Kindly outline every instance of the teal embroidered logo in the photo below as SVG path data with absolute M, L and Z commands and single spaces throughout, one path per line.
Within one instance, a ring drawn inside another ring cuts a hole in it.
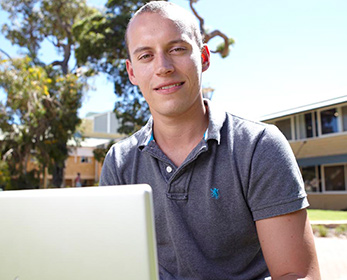
M 219 190 L 218 188 L 213 188 L 215 189 L 210 189 L 211 191 L 211 197 L 217 199 L 219 199 L 220 195 Z

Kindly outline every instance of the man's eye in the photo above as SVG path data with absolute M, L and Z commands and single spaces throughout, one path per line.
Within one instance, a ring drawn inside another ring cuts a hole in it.
M 140 55 L 139 60 L 145 60 L 150 58 L 152 56 L 149 54 L 145 54 L 141 56 Z
M 181 47 L 176 47 L 172 49 L 171 52 L 180 52 L 185 51 L 185 48 Z

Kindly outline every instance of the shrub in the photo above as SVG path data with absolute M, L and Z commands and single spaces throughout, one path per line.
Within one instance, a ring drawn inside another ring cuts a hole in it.
M 328 231 L 328 229 L 323 225 L 313 225 L 312 228 L 313 231 L 316 236 L 323 237 L 327 237 Z
M 341 224 L 343 225 L 339 225 L 338 228 L 337 226 L 335 230 L 336 234 L 341 235 L 347 233 L 347 225 L 345 224 Z

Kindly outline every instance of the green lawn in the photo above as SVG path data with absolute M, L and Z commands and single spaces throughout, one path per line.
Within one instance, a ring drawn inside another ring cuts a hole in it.
M 342 211 L 324 210 L 308 209 L 308 214 L 309 218 L 311 221 L 320 220 L 331 220 L 335 221 L 340 220 L 347 220 L 347 211 Z

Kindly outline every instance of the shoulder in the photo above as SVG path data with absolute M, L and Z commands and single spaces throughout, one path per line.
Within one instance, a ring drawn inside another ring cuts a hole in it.
M 205 101 L 208 106 L 209 110 L 209 118 L 208 139 L 215 139 L 218 143 L 224 139 L 226 141 L 232 141 L 235 145 L 234 141 L 238 142 L 241 141 L 252 142 L 257 140 L 264 134 L 276 135 L 281 134 L 275 126 L 257 121 L 246 119 L 235 115 L 225 111 L 219 104 L 215 104 L 209 101 Z
M 260 143 L 286 143 L 288 142 L 280 130 L 274 125 L 252 120 L 247 119 L 240 117 L 234 115 L 226 112 L 226 117 L 225 130 L 233 139 L 235 141 L 245 143 L 241 141 L 245 141 L 249 146 L 250 142 L 256 145 Z
M 144 145 L 147 139 L 146 127 L 143 127 L 138 131 L 133 134 L 132 135 L 125 138 L 112 145 L 110 149 L 107 154 L 108 157 L 112 156 L 113 157 L 116 155 L 124 157 L 125 156 L 130 155 L 143 145 Z
M 124 171 L 128 170 L 133 164 L 137 154 L 139 150 L 139 147 L 146 137 L 145 136 L 144 127 L 137 132 L 130 136 L 116 143 L 111 147 L 107 153 L 104 161 L 100 178 L 100 185 L 113 185 L 122 184 L 126 183 L 124 175 Z

